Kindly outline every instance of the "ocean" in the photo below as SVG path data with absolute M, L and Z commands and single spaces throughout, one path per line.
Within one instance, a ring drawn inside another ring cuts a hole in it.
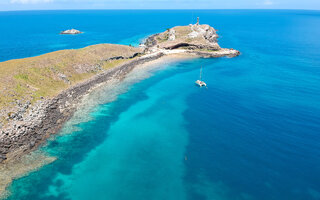
M 8 189 L 11 193 L 7 200 L 44 200 L 83 200 L 87 199 L 104 200 L 161 200 L 165 199 L 186 200 L 320 200 L 320 38 L 320 11 L 289 10 L 93 10 L 65 11 L 44 11 L 0 12 L 0 61 L 32 56 L 63 49 L 79 48 L 98 43 L 110 43 L 138 45 L 148 35 L 163 31 L 170 27 L 194 23 L 199 15 L 201 24 L 208 24 L 219 30 L 219 46 L 240 50 L 241 56 L 234 58 L 195 59 L 164 63 L 146 70 L 134 70 L 122 84 L 99 89 L 88 96 L 85 103 L 65 125 L 61 132 L 52 138 L 39 150 L 51 156 L 58 157 L 56 161 L 14 181 Z M 203 66 L 203 78 L 209 88 L 199 88 L 194 85 L 199 76 L 200 66 Z M 58 35 L 61 30 L 75 28 L 85 32 L 79 35 Z

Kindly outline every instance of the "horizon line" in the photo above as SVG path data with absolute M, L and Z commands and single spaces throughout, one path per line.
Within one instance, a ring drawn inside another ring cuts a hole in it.
M 320 9 L 309 9 L 289 8 L 214 8 L 210 9 L 204 8 L 193 9 L 187 8 L 183 9 L 177 8 L 165 8 L 161 9 L 155 8 L 111 8 L 99 9 L 91 8 L 93 9 L 88 8 L 84 9 L 80 8 L 71 9 L 67 8 L 69 9 L 33 9 L 27 10 L 29 9 L 8 10 L 0 10 L 0 12 L 8 12 L 27 11 L 73 11 L 92 10 L 102 11 L 105 10 L 133 10 L 131 11 L 138 10 L 195 10 L 193 11 L 200 10 L 286 10 L 291 11 L 295 10 L 300 11 L 320 11 Z

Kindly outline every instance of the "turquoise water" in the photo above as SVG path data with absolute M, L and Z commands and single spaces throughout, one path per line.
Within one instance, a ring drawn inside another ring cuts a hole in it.
M 75 48 L 99 42 L 133 43 L 151 33 L 157 32 L 174 25 L 189 24 L 193 16 L 200 16 L 201 21 L 219 29 L 221 46 L 239 49 L 242 53 L 239 58 L 199 59 L 169 63 L 154 67 L 147 71 L 137 69 L 120 86 L 113 88 L 101 88 L 87 97 L 84 104 L 56 138 L 51 140 L 42 150 L 60 159 L 16 181 L 9 188 L 12 194 L 8 199 L 194 199 L 224 200 L 245 199 L 292 199 L 305 200 L 320 199 L 320 56 L 319 52 L 320 46 L 320 11 L 263 11 L 233 10 L 225 11 L 205 10 L 200 11 L 60 11 L 5 13 L 0 13 L 0 25 L 9 26 L 16 20 L 25 19 L 26 25 L 30 16 L 33 20 L 33 26 L 40 26 L 46 17 L 51 19 L 51 25 L 46 31 L 64 29 L 58 21 L 64 19 L 64 25 L 75 26 L 73 22 L 77 21 L 77 28 L 86 32 L 82 35 L 60 38 L 54 34 L 51 39 L 45 40 L 44 32 L 39 32 L 38 42 L 31 39 L 36 33 L 18 36 L 24 40 L 1 40 L 1 55 L 4 60 L 40 54 L 52 50 L 49 46 L 54 43 L 59 44 L 52 49 Z M 204 66 L 204 79 L 208 85 L 208 89 L 195 87 L 193 83 L 198 77 L 200 65 Z M 9 51 L 9 44 L 15 43 L 10 48 L 17 48 L 19 42 L 24 43 L 25 51 Z M 128 30 L 123 30 L 122 22 L 128 24 Z M 36 42 L 39 50 L 32 48 Z M 110 15 L 111 21 L 103 18 Z M 8 25 L 7 18 L 13 21 Z M 56 41 L 56 37 L 61 39 L 60 43 Z

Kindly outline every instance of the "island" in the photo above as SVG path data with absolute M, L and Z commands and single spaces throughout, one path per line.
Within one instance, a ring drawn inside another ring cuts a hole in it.
M 75 29 L 68 29 L 70 30 L 66 30 L 59 33 L 62 34 L 71 34 L 72 35 L 84 33 L 80 31 Z
M 197 23 L 186 26 L 176 26 L 158 34 L 150 35 L 139 47 L 111 44 L 100 44 L 78 49 L 57 51 L 34 57 L 0 62 L 0 170 L 6 170 L 10 171 L 2 174 L 0 188 L 0 192 L 16 177 L 31 169 L 27 167 L 16 170 L 12 174 L 12 163 L 19 165 L 23 156 L 35 150 L 53 134 L 57 133 L 65 122 L 73 115 L 81 98 L 96 87 L 114 78 L 119 79 L 123 78 L 134 68 L 142 64 L 172 55 L 184 55 L 190 57 L 234 57 L 241 54 L 238 50 L 219 47 L 217 30 L 210 26 Z

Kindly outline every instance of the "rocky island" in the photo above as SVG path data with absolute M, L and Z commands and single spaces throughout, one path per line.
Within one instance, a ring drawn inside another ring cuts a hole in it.
M 75 29 L 68 29 L 70 30 L 66 30 L 59 33 L 62 34 L 71 34 L 72 35 L 84 33 L 80 31 Z
M 21 164 L 23 156 L 38 148 L 51 135 L 57 133 L 65 122 L 73 115 L 81 98 L 91 90 L 109 80 L 122 78 L 134 68 L 142 64 L 171 55 L 182 55 L 194 57 L 234 57 L 240 55 L 239 51 L 233 49 L 221 48 L 217 42 L 218 36 L 215 29 L 208 25 L 202 25 L 198 24 L 173 27 L 161 33 L 150 36 L 138 47 L 110 44 L 99 44 L 75 50 L 64 50 L 50 53 L 30 58 L 12 60 L 0 63 L 0 162 L 0 192 L 4 190 L 13 178 L 20 176 L 31 168 L 26 167 L 14 173 L 10 172 L 11 166 Z

